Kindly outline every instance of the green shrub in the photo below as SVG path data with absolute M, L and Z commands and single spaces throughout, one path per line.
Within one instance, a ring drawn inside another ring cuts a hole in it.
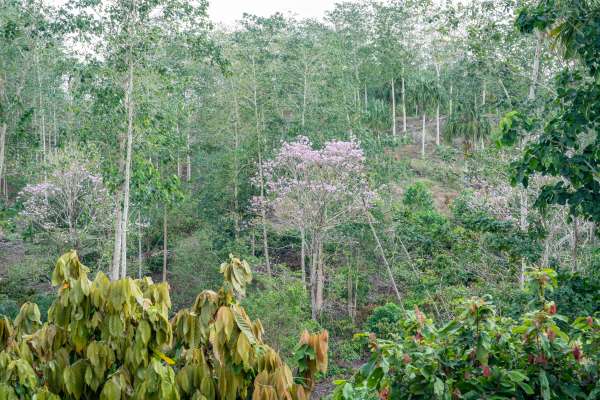
M 424 210 L 431 210 L 434 206 L 433 199 L 430 192 L 427 188 L 423 182 L 417 182 L 407 188 L 403 198 L 403 203 L 407 206 L 413 209 Z
M 289 358 L 297 342 L 296 337 L 298 330 L 306 329 L 314 331 L 319 329 L 318 324 L 311 319 L 310 302 L 307 291 L 300 280 L 285 277 L 269 279 L 264 288 L 251 290 L 246 298 L 242 302 L 249 315 L 259 315 L 266 332 L 265 336 L 269 341 L 274 349 L 280 352 L 284 357 Z
M 372 352 L 371 358 L 350 381 L 339 381 L 333 399 L 372 399 L 376 394 L 382 399 L 575 399 L 596 399 L 600 393 L 600 319 L 586 316 L 575 319 L 570 325 L 566 324 L 567 318 L 557 313 L 557 304 L 546 299 L 546 292 L 552 290 L 556 281 L 556 273 L 551 270 L 537 270 L 530 273 L 529 290 L 535 296 L 530 303 L 530 311 L 522 312 L 518 321 L 499 316 L 489 297 L 475 297 L 463 301 L 456 310 L 454 319 L 442 325 L 436 324 L 416 307 L 414 311 L 408 312 L 401 323 L 400 336 L 398 340 L 382 340 L 366 334 L 360 336 L 367 340 Z
M 367 321 L 366 326 L 369 332 L 372 332 L 383 338 L 389 338 L 391 334 L 398 331 L 399 325 L 398 324 L 402 317 L 402 310 L 396 303 L 386 303 L 385 305 L 377 307 L 373 310 L 373 312 Z

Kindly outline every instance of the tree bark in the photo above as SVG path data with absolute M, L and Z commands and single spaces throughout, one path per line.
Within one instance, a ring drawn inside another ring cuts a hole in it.
M 111 269 L 110 276 L 113 281 L 119 279 L 120 273 L 120 266 L 121 264 L 120 259 L 121 255 L 122 227 L 122 220 L 121 216 L 122 208 L 122 192 L 120 187 L 115 194 L 115 237 L 113 249 L 113 256 Z
M 167 274 L 168 252 L 168 223 L 167 212 L 167 208 L 165 205 L 163 216 L 163 258 L 162 281 L 167 283 Z
M 364 89 L 364 100 L 365 108 L 364 106 L 365 114 L 368 113 L 368 99 L 367 86 L 365 82 Z
M 307 285 L 306 274 L 306 267 L 305 263 L 306 259 L 306 245 L 305 241 L 306 241 L 304 228 L 300 228 L 301 238 L 301 257 L 300 255 L 301 273 L 302 279 L 305 289 Z
M 405 85 L 405 79 L 403 75 L 401 82 L 402 96 L 402 102 L 403 122 L 403 130 L 404 136 L 406 136 L 407 130 L 407 123 L 406 106 Z
M 141 212 L 142 211 L 138 210 L 138 279 L 142 278 L 143 255 L 142 257 L 142 233 L 141 216 Z
M 262 162 L 262 139 L 258 107 L 258 84 L 256 74 L 256 66 L 254 58 L 252 58 L 252 63 L 254 83 L 253 92 L 253 101 L 255 118 L 257 138 L 259 142 L 258 145 L 259 169 L 259 180 L 261 201 L 265 199 L 263 167 Z M 261 205 L 261 212 L 263 240 L 263 248 L 267 273 L 271 277 L 271 269 L 268 244 L 268 240 L 265 208 Z
M 304 130 L 305 124 L 305 119 L 307 103 L 308 78 L 308 65 L 305 61 L 304 70 L 304 75 L 303 96 L 303 102 L 301 118 L 301 126 Z
M 394 79 L 391 79 L 391 90 L 392 110 L 392 133 L 395 138 L 397 134 L 396 129 L 396 109 L 395 92 Z
M 187 169 L 186 174 L 186 181 L 189 182 L 191 181 L 191 150 L 190 135 L 190 131 L 189 126 L 187 130 L 186 128 L 186 165 Z
M 453 85 L 451 82 L 450 86 L 449 97 L 449 116 L 452 116 L 453 112 Z
M 440 101 L 439 97 L 440 93 L 440 68 L 439 64 L 436 63 L 437 86 L 438 96 L 436 110 L 436 145 L 439 146 L 440 144 Z
M 4 175 L 5 153 L 6 134 L 7 130 L 7 125 L 6 123 L 2 123 L 1 125 L 0 123 L 0 182 L 5 182 L 6 179 Z
M 577 259 L 578 249 L 579 234 L 578 229 L 578 218 L 574 216 L 573 221 L 572 246 L 571 252 L 572 258 L 572 272 L 576 272 L 578 269 L 578 263 Z
M 120 277 L 125 278 L 127 274 L 127 237 L 129 214 L 130 186 L 131 173 L 133 134 L 133 118 L 134 110 L 133 87 L 133 57 L 130 50 L 128 65 L 127 92 L 126 99 L 127 115 L 128 119 L 127 136 L 126 156 L 125 163 L 125 173 L 123 187 L 123 207 L 121 227 L 122 231 L 121 238 Z
M 377 233 L 374 227 L 372 217 L 363 199 L 363 204 L 368 223 L 370 227 L 372 233 L 375 240 L 382 259 L 386 267 L 391 284 L 398 301 L 401 303 L 402 301 L 402 297 L 399 291 L 395 281 L 391 267 L 388 261 L 382 246 L 381 242 Z
M 311 315 L 312 319 L 316 321 L 318 318 L 318 310 L 316 298 L 317 298 L 316 291 L 317 293 L 317 272 L 318 268 L 319 248 L 318 242 L 317 235 L 313 234 L 311 240 L 311 249 L 310 272 L 310 282 L 309 284 L 310 288 L 311 310 Z
M 421 154 L 424 159 L 425 156 L 425 151 L 426 131 L 426 115 L 424 112 L 422 119 L 422 129 L 421 148 Z
M 438 101 L 436 112 L 436 145 L 439 146 L 440 144 L 440 105 Z
M 317 317 L 320 317 L 323 308 L 324 302 L 324 298 L 323 294 L 324 290 L 324 282 L 325 278 L 324 273 L 323 248 L 323 243 L 320 239 L 318 245 L 319 247 L 318 251 L 317 268 L 315 301 L 316 307 L 316 311 Z
M 541 62 L 541 58 L 543 41 L 543 36 L 540 31 L 536 31 L 536 35 L 537 39 L 534 58 L 531 76 L 531 80 L 528 97 L 528 101 L 534 101 L 536 97 L 536 92 Z
M 527 191 L 524 187 L 520 192 L 520 228 L 522 232 L 526 232 L 528 228 L 528 202 Z M 525 283 L 526 265 L 526 261 L 523 256 L 521 259 L 521 268 L 519 280 L 520 288 L 524 290 Z
M 234 133 L 234 166 L 233 179 L 234 201 L 234 232 L 236 241 L 238 241 L 240 237 L 240 232 L 241 230 L 240 226 L 239 203 L 239 162 L 238 158 L 239 144 L 239 109 L 237 97 L 234 89 L 234 110 L 235 114 Z

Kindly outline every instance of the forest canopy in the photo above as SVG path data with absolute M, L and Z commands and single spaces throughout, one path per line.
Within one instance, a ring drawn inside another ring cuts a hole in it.
M 552 399 L 600 397 L 599 372 L 600 255 L 597 224 L 600 220 L 600 4 L 595 0 L 363 0 L 338 2 L 317 19 L 282 12 L 264 16 L 247 13 L 229 27 L 209 18 L 208 1 L 167 0 L 69 1 L 3 0 L 0 4 L 0 398 L 201 398 L 470 399 L 483 398 Z M 113 332 L 124 327 L 142 355 L 132 356 Z M 122 290 L 127 301 L 114 300 L 109 292 Z

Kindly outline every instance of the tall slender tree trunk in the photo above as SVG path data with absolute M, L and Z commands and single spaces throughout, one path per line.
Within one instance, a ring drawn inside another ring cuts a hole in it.
M 131 168 L 132 160 L 134 103 L 133 94 L 133 56 L 130 49 L 128 64 L 127 90 L 126 101 L 128 123 L 127 132 L 127 139 L 124 177 L 123 188 L 123 209 L 121 221 L 121 238 L 120 277 L 125 278 L 127 274 L 127 237 L 129 217 L 130 193 Z
M 368 113 L 368 99 L 367 86 L 365 82 L 364 89 L 364 106 L 365 114 Z
M 453 112 L 453 85 L 451 82 L 450 86 L 449 95 L 449 116 L 452 116 Z
M 7 181 L 4 175 L 5 155 L 6 136 L 7 130 L 7 125 L 6 123 L 2 123 L 1 125 L 0 123 L 0 183 Z
M 526 232 L 528 229 L 528 202 L 527 189 L 522 188 L 520 192 L 520 228 L 522 232 Z M 524 290 L 525 282 L 526 266 L 526 261 L 523 256 L 521 259 L 521 268 L 519 280 L 520 288 Z
M 141 212 L 142 211 L 138 210 L 138 279 L 142 278 L 143 257 L 142 252 L 142 229 L 141 216 Z
M 426 115 L 427 114 L 423 113 L 422 120 L 422 126 L 421 149 L 421 153 L 422 157 L 425 157 L 425 152 L 426 132 Z
M 405 80 L 404 75 L 401 80 L 402 98 L 402 102 L 403 122 L 403 131 L 405 137 L 407 133 L 407 125 L 406 104 L 405 84 Z
M 537 39 L 534 58 L 531 76 L 531 80 L 528 97 L 528 101 L 534 101 L 536 97 L 536 92 L 539 76 L 541 62 L 541 58 L 543 41 L 543 35 L 540 31 L 536 31 L 536 35 Z
M 487 93 L 487 84 L 485 80 L 483 81 L 482 94 L 482 106 L 484 106 L 486 105 Z
M 392 110 L 392 114 L 391 112 L 392 118 L 392 133 L 395 138 L 397 134 L 396 129 L 396 105 L 394 79 L 391 79 L 391 90 Z
M 303 95 L 303 103 L 301 117 L 301 126 L 304 130 L 305 124 L 305 120 L 307 103 L 308 83 L 308 63 L 305 62 L 304 70 L 304 74 Z
M 574 216 L 573 221 L 572 246 L 571 252 L 572 260 L 572 272 L 576 272 L 578 269 L 578 262 L 577 258 L 578 250 L 579 235 L 578 228 L 578 218 Z
M 261 134 L 258 104 L 258 85 L 256 73 L 256 66 L 254 58 L 252 58 L 253 78 L 254 78 L 253 97 L 254 108 L 256 127 L 256 131 L 259 142 L 258 146 L 259 168 L 259 180 L 261 201 L 265 199 L 263 167 L 262 154 L 262 143 L 263 139 Z M 269 253 L 266 216 L 265 208 L 261 206 L 261 213 L 263 240 L 263 248 L 267 273 L 271 277 L 271 267 Z
M 312 319 L 316 321 L 319 317 L 317 308 L 317 304 L 316 300 L 317 296 L 317 272 L 319 260 L 319 248 L 318 243 L 317 236 L 314 232 L 311 238 L 311 246 L 310 269 L 310 301 L 311 315 Z
M 440 144 L 440 105 L 438 101 L 436 112 L 436 145 L 439 146 Z
M 167 208 L 165 204 L 163 215 L 163 257 L 162 280 L 163 282 L 167 282 L 167 275 L 168 253 L 168 221 Z
M 122 193 L 122 189 L 118 188 L 115 194 L 115 236 L 113 250 L 113 256 L 111 269 L 110 276 L 113 281 L 119 279 L 120 273 L 120 265 L 122 238 L 122 202 L 123 198 Z
M 318 252 L 316 284 L 316 292 L 315 297 L 316 311 L 317 317 L 320 317 L 323 308 L 324 302 L 324 285 L 325 281 L 324 270 L 324 260 L 323 243 L 320 239 L 318 243 L 319 248 Z
M 5 162 L 5 153 L 7 130 L 7 124 L 5 118 L 7 117 L 6 113 L 0 113 L 0 118 L 4 118 L 0 124 L 0 183 L 6 188 L 6 181 L 4 168 Z M 4 100 L 4 85 L 5 79 L 0 75 L 0 106 Z M 5 107 L 0 107 L 2 110 Z
M 372 233 L 375 240 L 382 259 L 386 268 L 391 284 L 398 301 L 399 301 L 401 305 L 402 297 L 399 291 L 395 281 L 391 266 L 388 261 L 382 246 L 381 242 L 373 224 L 373 220 L 371 215 L 364 200 L 363 201 L 363 205 L 366 216 Z
M 234 110 L 235 114 L 234 133 L 234 164 L 233 179 L 234 201 L 234 232 L 236 241 L 239 240 L 241 228 L 240 227 L 239 202 L 239 161 L 238 157 L 239 145 L 239 109 L 237 97 L 234 89 Z
M 301 274 L 302 279 L 305 289 L 307 285 L 306 272 L 306 244 L 305 229 L 301 227 L 300 231 L 301 235 L 301 254 L 300 256 Z
M 439 146 L 440 144 L 440 105 L 439 92 L 441 91 L 440 72 L 440 65 L 436 63 L 435 65 L 436 67 L 436 73 L 437 79 L 436 83 L 437 87 L 438 95 L 436 110 L 436 145 Z

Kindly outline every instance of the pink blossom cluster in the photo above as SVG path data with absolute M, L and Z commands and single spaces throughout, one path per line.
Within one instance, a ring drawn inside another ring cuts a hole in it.
M 267 209 L 269 214 L 276 223 L 301 227 L 305 229 L 325 231 L 362 214 L 365 206 L 370 207 L 375 198 L 375 193 L 369 189 L 366 174 L 364 154 L 357 141 L 330 141 L 320 149 L 314 149 L 308 137 L 300 136 L 293 142 L 284 142 L 275 158 L 262 164 L 262 176 L 265 192 L 264 198 L 258 196 L 253 199 L 252 205 L 255 210 Z M 260 172 L 254 180 L 255 184 L 260 185 Z
M 91 229 L 103 229 L 103 223 L 109 220 L 111 199 L 101 177 L 97 174 L 90 172 L 91 165 L 83 157 L 79 152 L 55 155 L 48 163 L 46 173 L 40 175 L 38 183 L 26 185 L 19 194 L 23 202 L 23 209 L 20 215 L 26 223 L 30 223 L 42 230 L 52 234 L 58 240 L 62 242 L 74 242 L 79 240 L 80 236 Z

